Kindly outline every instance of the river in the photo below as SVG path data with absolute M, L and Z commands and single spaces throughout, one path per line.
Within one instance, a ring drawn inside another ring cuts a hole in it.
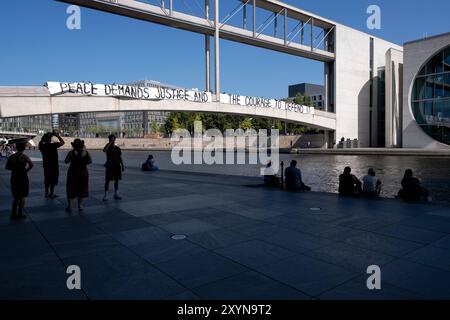
M 366 174 L 368 169 L 373 167 L 383 183 L 382 196 L 392 198 L 397 194 L 404 171 L 409 168 L 413 170 L 415 174 L 422 182 L 423 186 L 429 189 L 433 198 L 433 202 L 450 204 L 450 158 L 439 157 L 404 156 L 340 155 L 300 155 L 280 154 L 280 160 L 287 164 L 293 159 L 297 160 L 302 171 L 303 179 L 306 184 L 312 187 L 312 191 L 319 191 L 336 193 L 338 186 L 338 178 L 345 166 L 350 166 L 354 174 L 361 178 Z M 261 165 L 216 165 L 176 165 L 171 161 L 171 151 L 127 151 L 122 152 L 126 167 L 140 168 L 141 163 L 145 161 L 146 157 L 149 153 L 153 154 L 159 169 L 232 175 L 258 176 Z M 103 164 L 105 160 L 103 152 L 94 149 L 91 153 L 94 163 Z M 40 157 L 39 151 L 30 151 L 33 157 Z M 60 156 L 62 160 L 66 151 L 62 151 Z

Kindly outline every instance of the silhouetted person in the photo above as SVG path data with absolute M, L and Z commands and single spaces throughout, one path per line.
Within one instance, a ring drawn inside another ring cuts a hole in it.
M 70 163 L 67 175 L 67 182 L 66 186 L 67 202 L 68 202 L 66 210 L 68 212 L 72 212 L 72 202 L 75 197 L 78 201 L 78 207 L 79 211 L 83 211 L 82 204 L 82 200 L 88 196 L 89 186 L 89 178 L 87 166 L 92 163 L 90 155 L 85 148 L 84 141 L 76 139 L 71 143 L 73 148 L 67 155 L 65 159 L 66 164 Z
M 294 191 L 301 190 L 310 191 L 311 189 L 303 183 L 302 179 L 302 175 L 300 170 L 297 166 L 297 162 L 296 160 L 292 160 L 290 164 L 290 166 L 285 169 L 285 181 L 286 189 L 289 191 Z
M 25 214 L 24 216 L 23 211 L 25 204 L 25 199 L 29 193 L 29 185 L 28 172 L 33 168 L 33 164 L 29 157 L 23 153 L 26 147 L 26 142 L 22 141 L 16 143 L 17 152 L 11 155 L 8 159 L 6 165 L 6 169 L 11 171 L 11 176 L 10 180 L 11 186 L 11 191 L 13 198 L 11 217 L 12 220 L 25 219 Z
M 39 150 L 41 151 L 43 162 L 44 175 L 45 195 L 46 198 L 54 198 L 57 196 L 54 192 L 55 187 L 58 183 L 59 177 L 58 149 L 66 143 L 64 141 L 56 131 L 52 131 L 43 135 L 39 144 Z M 57 142 L 53 142 L 52 139 L 53 136 L 60 140 Z
M 351 174 L 351 168 L 347 166 L 344 170 L 344 173 L 339 176 L 339 194 L 342 196 L 353 197 L 358 195 L 362 191 L 361 186 L 361 182 L 355 175 Z
M 266 166 L 266 175 L 264 175 L 264 185 L 268 187 L 280 187 L 281 185 L 280 178 L 277 176 L 275 174 L 272 167 L 272 163 L 273 162 L 269 161 Z
M 141 167 L 142 171 L 157 171 L 158 169 L 159 168 L 155 165 L 155 161 L 153 155 L 149 155 L 147 159 L 142 165 Z
M 404 177 L 401 182 L 403 188 L 399 191 L 398 196 L 403 199 L 407 201 L 427 201 L 429 194 L 428 190 L 422 187 L 419 179 L 415 178 L 411 169 L 407 169 L 405 172 Z
M 124 167 L 122 159 L 122 153 L 120 147 L 115 144 L 116 139 L 115 135 L 109 135 L 109 143 L 105 146 L 103 150 L 106 154 L 107 158 L 105 165 L 106 168 L 104 194 L 103 201 L 107 201 L 107 197 L 109 186 L 110 181 L 114 181 L 114 199 L 119 200 L 122 198 L 118 195 L 119 182 L 122 178 L 122 172 L 124 171 Z
M 368 169 L 368 175 L 364 176 L 363 179 L 363 189 L 362 194 L 367 197 L 379 197 L 381 190 L 382 183 L 381 180 L 376 177 L 376 174 L 373 168 Z

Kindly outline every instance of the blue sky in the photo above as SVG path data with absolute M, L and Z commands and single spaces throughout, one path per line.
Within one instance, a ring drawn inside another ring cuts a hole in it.
M 140 79 L 151 79 L 188 88 L 204 88 L 204 37 L 197 34 L 92 10 L 82 7 L 81 30 L 70 30 L 66 28 L 67 4 L 49 0 L 16 0 L 0 2 L 0 36 L 2 43 L 0 50 L 0 85 L 42 85 L 46 80 L 61 81 L 88 81 L 100 83 L 124 83 Z M 449 13 L 450 4 L 448 0 L 411 1 L 403 0 L 300 0 L 285 0 L 285 2 L 360 30 L 399 44 L 403 42 L 450 31 Z M 278 98 L 287 96 L 287 85 L 302 82 L 322 83 L 322 63 L 222 40 L 221 45 L 221 91 Z M 371 4 L 379 5 L 382 10 L 382 29 L 373 31 L 366 28 L 366 9 Z M 194 0 L 174 0 L 177 5 L 198 14 L 202 13 Z M 221 17 L 236 6 L 236 0 L 221 0 Z M 237 23 L 242 15 L 238 14 L 230 23 Z M 147 0 L 154 3 L 158 0 Z

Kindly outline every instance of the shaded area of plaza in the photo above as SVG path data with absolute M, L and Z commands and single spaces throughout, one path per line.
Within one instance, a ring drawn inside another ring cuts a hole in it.
M 85 210 L 81 215 L 75 210 L 71 215 L 65 212 L 64 190 L 66 166 L 61 164 L 61 181 L 57 189 L 60 197 L 52 201 L 43 198 L 43 174 L 40 162 L 30 173 L 30 195 L 27 201 L 27 219 L 22 222 L 10 222 L 9 172 L 0 170 L 0 187 L 2 198 L 0 205 L 0 299 L 284 299 L 417 299 L 450 298 L 450 208 L 431 204 L 409 204 L 394 200 L 343 199 L 334 194 L 318 193 L 292 193 L 250 186 L 262 181 L 254 178 L 167 171 L 143 173 L 137 169 L 127 168 L 121 187 L 122 201 L 102 202 L 104 169 L 100 164 L 90 166 L 90 197 L 85 203 Z M 366 270 L 369 265 L 380 265 L 382 290 L 369 291 L 366 286 Z M 68 290 L 66 286 L 66 268 L 70 265 L 80 265 L 82 290 Z M 172 240 L 174 234 L 187 235 L 185 240 Z

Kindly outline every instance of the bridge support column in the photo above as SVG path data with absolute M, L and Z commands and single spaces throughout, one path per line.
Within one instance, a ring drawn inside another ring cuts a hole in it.
M 329 65 L 328 63 L 324 63 L 324 79 L 323 98 L 322 96 L 323 104 L 323 110 L 328 112 L 329 108 Z
M 205 87 L 205 91 L 211 92 L 211 53 L 210 48 L 211 50 L 210 39 L 210 35 L 205 35 L 205 68 L 206 72 Z M 209 13 L 210 7 L 209 0 L 205 0 L 205 17 L 208 21 L 210 19 L 210 15 Z
M 256 28 L 257 30 L 256 23 L 256 0 L 253 0 L 252 4 L 253 12 L 253 37 L 256 37 Z
M 322 148 L 325 149 L 330 149 L 334 148 L 335 142 L 335 131 L 329 130 L 324 130 L 324 143 Z
M 219 4 L 219 0 L 215 0 L 215 12 L 214 16 L 215 22 L 215 44 L 214 48 L 215 52 L 215 89 L 216 99 L 219 100 L 220 88 L 220 65 L 219 44 L 220 40 L 219 36 L 220 28 Z
M 205 35 L 205 66 L 206 70 L 205 87 L 205 91 L 210 92 L 211 90 L 211 78 L 210 73 L 211 75 L 210 64 L 211 53 L 210 50 L 210 37 L 209 35 Z
M 335 112 L 335 62 L 324 62 L 324 86 L 323 99 L 324 111 L 329 112 Z
M 247 5 L 245 4 L 243 8 L 243 29 L 246 30 L 247 28 Z

